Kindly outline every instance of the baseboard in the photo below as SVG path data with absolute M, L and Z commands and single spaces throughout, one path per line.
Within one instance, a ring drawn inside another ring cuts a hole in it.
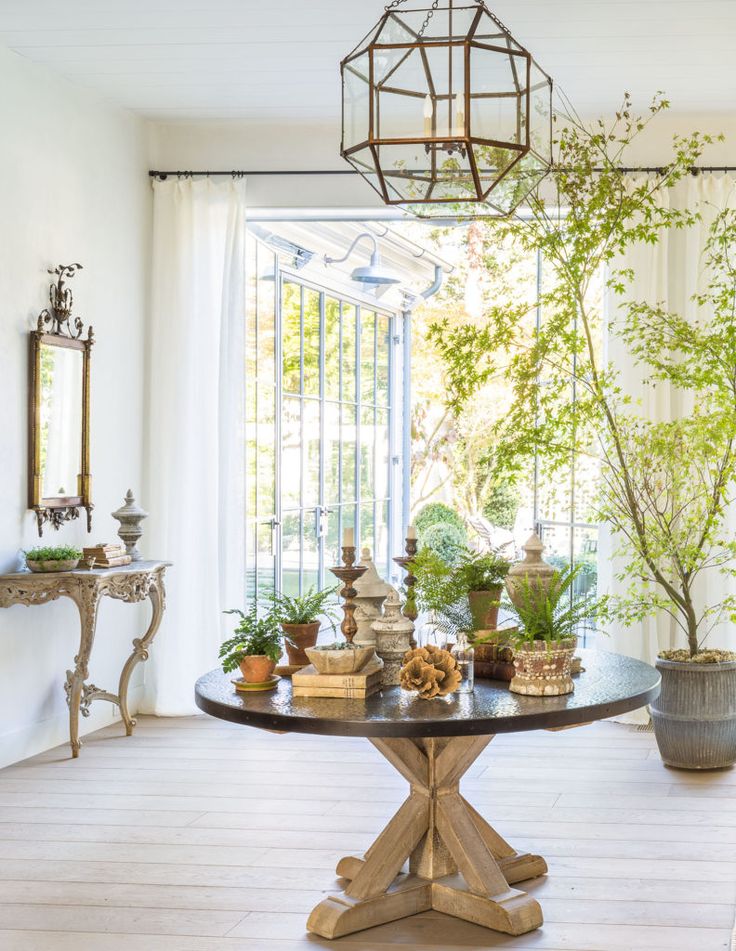
M 14 764 L 58 746 L 65 746 L 64 753 L 71 757 L 69 745 L 69 722 L 68 715 L 65 711 L 58 715 L 39 722 L 29 724 L 19 730 L 0 735 L 0 768 Z M 110 703 L 100 701 L 92 704 L 89 718 L 80 717 L 80 736 L 82 737 L 113 723 L 121 722 L 118 707 Z M 131 712 L 135 713 L 138 709 L 143 693 L 143 685 L 130 686 L 128 696 Z

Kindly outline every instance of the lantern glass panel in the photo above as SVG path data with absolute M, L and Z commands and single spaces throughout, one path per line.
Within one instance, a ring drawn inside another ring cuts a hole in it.
M 470 127 L 472 138 L 523 145 L 525 141 L 527 61 L 524 56 L 505 53 L 474 46 L 470 47 L 471 122 Z
M 493 18 L 484 11 L 472 35 L 472 40 L 496 46 L 500 46 L 518 51 L 523 52 L 523 48 L 515 41 L 511 35 L 503 31 Z
M 478 4 L 452 8 L 452 12 L 448 7 L 435 10 L 424 29 L 422 40 L 429 42 L 440 40 L 446 40 L 450 37 L 464 39 L 470 31 L 472 27 L 478 12 Z M 392 18 L 399 20 L 410 33 L 415 41 L 423 27 L 429 5 L 425 9 L 401 9 L 392 14 Z M 383 42 L 382 37 L 378 42 Z
M 374 44 L 380 47 L 386 44 L 396 44 L 411 45 L 418 41 L 416 34 L 404 21 L 405 19 L 403 15 L 399 16 L 394 12 L 387 16 L 382 26 L 379 30 L 374 40 Z
M 481 195 L 485 194 L 503 176 L 520 160 L 522 153 L 518 150 L 506 148 L 473 144 L 473 152 L 481 185 Z
M 380 164 L 389 194 L 390 200 L 394 202 L 413 201 L 425 199 L 432 184 L 432 178 L 423 142 L 412 144 L 383 144 L 376 146 Z
M 343 71 L 343 148 L 348 149 L 368 139 L 369 115 L 369 102 L 370 88 L 368 78 L 368 69 L 369 59 L 366 52 L 345 64 Z
M 369 147 L 357 150 L 346 157 L 348 161 L 368 182 L 378 193 L 384 201 L 385 199 L 380 179 L 377 173 L 373 153 Z
M 552 164 L 552 138 L 551 127 L 552 105 L 552 91 L 549 79 L 545 73 L 532 60 L 530 72 L 530 106 L 529 115 L 530 137 L 530 147 L 544 163 Z

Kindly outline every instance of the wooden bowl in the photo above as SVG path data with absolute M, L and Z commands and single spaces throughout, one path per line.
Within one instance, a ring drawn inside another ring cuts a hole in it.
M 305 652 L 309 660 L 320 674 L 348 674 L 360 671 L 375 653 L 375 648 L 371 646 L 359 647 L 338 650 L 320 650 L 316 648 L 305 648 Z
M 76 569 L 79 563 L 80 559 L 67 559 L 65 560 L 49 560 L 41 561 L 27 560 L 26 564 L 31 572 L 38 573 L 67 571 Z

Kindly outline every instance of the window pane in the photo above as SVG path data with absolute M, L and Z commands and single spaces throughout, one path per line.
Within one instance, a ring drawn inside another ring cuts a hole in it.
M 258 477 L 257 490 L 258 494 L 257 503 L 257 513 L 261 515 L 272 515 L 275 511 L 276 502 L 275 497 L 275 390 L 273 386 L 258 385 L 258 438 L 257 461 Z
M 258 456 L 256 438 L 256 428 L 254 423 L 246 422 L 246 512 L 249 517 L 256 515 L 257 483 L 257 462 Z
M 375 314 L 369 311 L 361 310 L 361 347 L 360 351 L 361 365 L 361 398 L 364 403 L 375 403 L 375 382 L 374 378 L 375 362 Z
M 339 400 L 340 396 L 340 306 L 339 302 L 333 298 L 325 297 L 325 339 L 324 344 L 325 376 L 325 398 Z
M 304 288 L 304 302 L 303 325 L 304 341 L 303 364 L 303 391 L 305 395 L 319 396 L 320 392 L 319 371 L 320 342 L 320 296 L 318 292 Z
M 374 504 L 371 502 L 360 504 L 360 536 L 357 540 L 360 548 L 365 547 L 369 548 L 373 554 L 375 550 Z
M 390 336 L 390 318 L 385 315 L 377 315 L 377 352 L 376 375 L 376 402 L 387 407 L 389 401 L 389 357 L 391 341 Z
M 342 303 L 342 357 L 341 361 L 342 373 L 342 400 L 356 402 L 356 337 L 357 333 L 356 318 L 356 309 L 353 305 Z
M 319 566 L 318 543 L 316 531 L 316 513 L 306 509 L 303 514 L 302 585 L 301 589 L 303 593 L 311 587 L 317 587 L 319 578 Z
M 375 428 L 374 415 L 375 411 L 373 406 L 361 408 L 360 457 L 360 483 L 361 499 L 367 500 L 375 498 L 375 465 L 374 456 Z
M 355 501 L 356 495 L 356 406 L 347 404 L 343 404 L 341 408 L 342 467 L 341 498 L 343 502 Z
M 255 598 L 256 590 L 256 568 L 255 561 L 256 539 L 256 524 L 252 522 L 246 527 L 245 540 L 245 551 L 247 568 L 246 573 L 246 598 L 250 602 Z
M 301 449 L 300 402 L 297 398 L 283 397 L 282 420 L 281 484 L 282 503 L 285 508 L 292 508 L 300 506 Z
M 316 400 L 303 400 L 303 411 L 304 427 L 303 431 L 304 471 L 304 483 L 302 499 L 302 505 L 306 507 L 317 506 L 320 502 L 320 452 L 321 448 L 320 415 L 320 403 Z
M 284 281 L 282 287 L 282 315 L 283 389 L 285 393 L 292 393 L 296 394 L 300 392 L 301 332 L 301 287 L 293 282 Z
M 387 498 L 389 493 L 389 444 L 388 409 L 376 409 L 376 426 L 375 430 L 376 448 L 375 498 L 380 499 Z
M 325 402 L 325 444 L 323 448 L 325 456 L 324 462 L 325 470 L 325 502 L 328 506 L 339 503 L 340 497 L 340 404 L 332 402 Z
M 257 344 L 258 360 L 256 371 L 260 381 L 271 382 L 275 381 L 275 291 L 276 261 L 274 253 L 259 242 L 257 252 L 257 266 L 258 284 L 257 288 L 258 310 Z
M 340 548 L 341 544 L 340 521 L 340 507 L 336 505 L 330 509 L 327 519 L 327 533 L 325 537 L 325 586 L 332 587 L 337 583 L 337 579 L 329 573 L 329 567 L 338 565 L 342 563 L 341 552 Z
M 273 531 L 272 526 L 268 521 L 257 524 L 257 589 L 256 596 L 261 600 L 266 600 L 274 587 L 275 579 L 274 573 L 275 563 L 273 548 Z
M 300 551 L 300 540 L 301 536 L 300 513 L 294 512 L 284 514 L 282 521 L 282 591 L 287 594 L 294 595 L 299 593 Z
M 389 558 L 390 560 L 388 529 L 388 501 L 377 503 L 376 508 L 375 545 L 374 560 L 378 568 L 379 573 L 383 575 L 384 571 L 388 574 L 390 571 Z
M 255 381 L 257 362 L 257 314 L 256 310 L 257 304 L 257 243 L 253 237 L 248 235 L 246 242 L 246 298 L 245 302 L 246 316 L 246 365 L 245 369 L 247 382 Z

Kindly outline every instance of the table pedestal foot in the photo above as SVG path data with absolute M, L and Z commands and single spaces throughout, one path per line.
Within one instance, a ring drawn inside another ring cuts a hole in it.
M 311 912 L 307 923 L 307 929 L 326 938 L 336 938 L 402 918 L 430 910 L 432 906 L 432 884 L 409 876 L 403 876 L 384 893 L 370 899 L 356 900 L 346 895 L 332 896 L 325 899 Z
M 466 889 L 441 882 L 432 883 L 432 908 L 436 910 L 484 927 L 512 935 L 523 935 L 541 926 L 543 922 L 542 910 L 538 902 L 526 893 L 510 888 L 506 893 L 490 898 L 477 895 Z
M 313 911 L 307 923 L 308 930 L 327 938 L 334 938 L 432 909 L 511 935 L 520 935 L 538 928 L 543 922 L 540 905 L 530 896 L 509 885 L 545 874 L 548 866 L 540 856 L 517 853 L 459 793 L 459 780 L 492 738 L 483 736 L 440 739 L 383 739 L 371 741 L 411 784 L 411 794 L 363 858 L 348 855 L 337 864 L 337 874 L 350 881 L 343 894 L 325 899 Z M 410 874 L 399 873 L 408 858 Z

